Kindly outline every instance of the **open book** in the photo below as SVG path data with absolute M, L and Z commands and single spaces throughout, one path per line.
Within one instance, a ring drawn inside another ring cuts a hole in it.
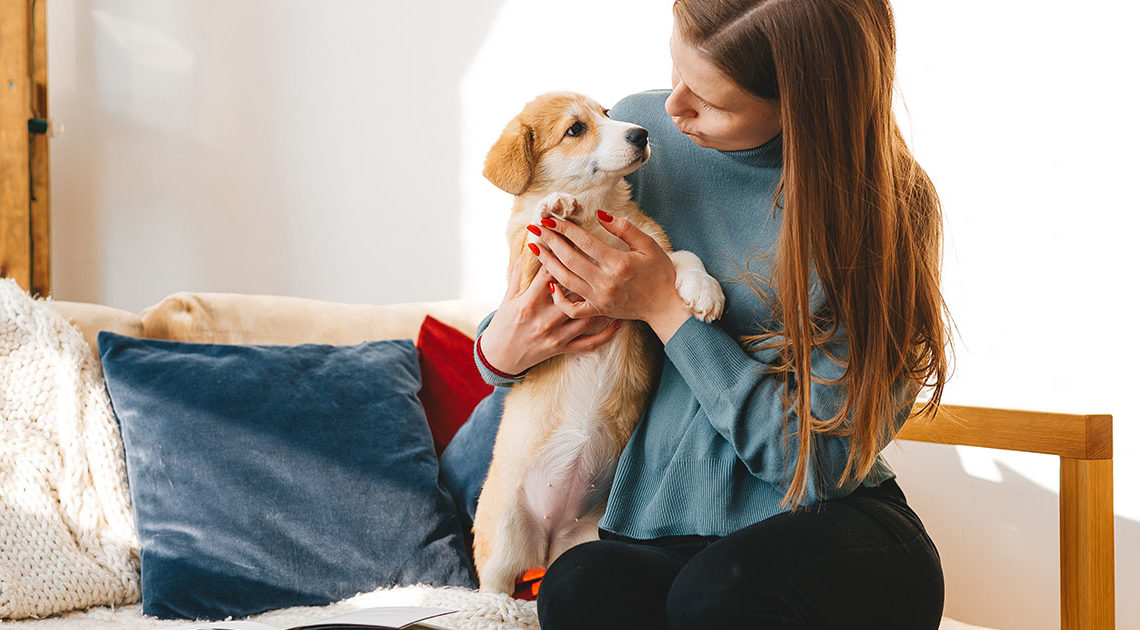
M 310 622 L 284 629 L 257 622 L 239 621 L 205 622 L 183 627 L 178 630 L 360 630 L 364 629 L 387 630 L 446 630 L 440 626 L 425 623 L 425 620 L 456 612 L 450 609 L 422 607 L 379 607 L 361 610 L 334 617 Z

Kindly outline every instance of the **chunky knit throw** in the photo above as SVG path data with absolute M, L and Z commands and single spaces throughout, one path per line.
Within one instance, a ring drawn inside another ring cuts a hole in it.
M 90 606 L 126 604 L 139 600 L 138 545 L 131 516 L 122 443 L 97 361 L 78 330 L 53 310 L 48 300 L 34 300 L 11 279 L 0 279 L 0 620 L 39 617 Z

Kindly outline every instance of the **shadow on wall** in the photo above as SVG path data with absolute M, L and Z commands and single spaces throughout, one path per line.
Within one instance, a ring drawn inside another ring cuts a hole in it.
M 230 3 L 183 0 L 162 3 L 79 0 L 55 7 L 48 16 L 54 115 L 67 123 L 68 133 L 53 145 L 53 248 L 56 297 L 137 310 L 178 290 L 268 293 L 344 301 L 384 302 L 450 298 L 461 292 L 456 270 L 461 266 L 459 167 L 460 83 L 503 0 L 478 0 L 447 4 L 356 0 L 335 5 L 311 1 Z
M 912 507 L 920 515 L 941 553 L 947 588 L 945 615 L 963 622 L 1007 630 L 1046 630 L 1059 628 L 1059 496 L 999 462 L 1000 483 L 971 476 L 964 471 L 954 447 L 903 441 L 891 446 L 886 452 Z M 1126 593 L 1140 592 L 1140 523 L 1119 516 L 1115 518 L 1116 607 L 1118 620 L 1140 619 L 1140 604 Z

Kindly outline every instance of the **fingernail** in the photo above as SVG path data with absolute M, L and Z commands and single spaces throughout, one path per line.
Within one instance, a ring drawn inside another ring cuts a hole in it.
M 542 225 L 552 229 L 556 227 L 555 221 L 549 218 L 542 218 L 541 221 Z
M 549 289 L 552 295 L 553 294 L 555 293 L 555 284 L 551 281 L 552 282 L 548 282 Z
M 536 244 L 532 243 L 528 243 L 528 246 L 534 255 L 538 256 L 540 252 L 539 248 Z
M 598 210 L 597 215 L 601 221 L 606 222 L 611 222 L 615 218 L 602 210 Z
M 541 229 L 536 226 L 532 225 L 528 225 L 526 229 L 537 236 L 541 236 Z

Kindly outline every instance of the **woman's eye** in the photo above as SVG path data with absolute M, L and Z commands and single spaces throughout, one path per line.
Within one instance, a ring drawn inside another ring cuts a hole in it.
M 579 121 L 573 123 L 567 131 L 565 135 L 572 136 L 578 136 L 584 133 L 587 129 L 586 125 Z

